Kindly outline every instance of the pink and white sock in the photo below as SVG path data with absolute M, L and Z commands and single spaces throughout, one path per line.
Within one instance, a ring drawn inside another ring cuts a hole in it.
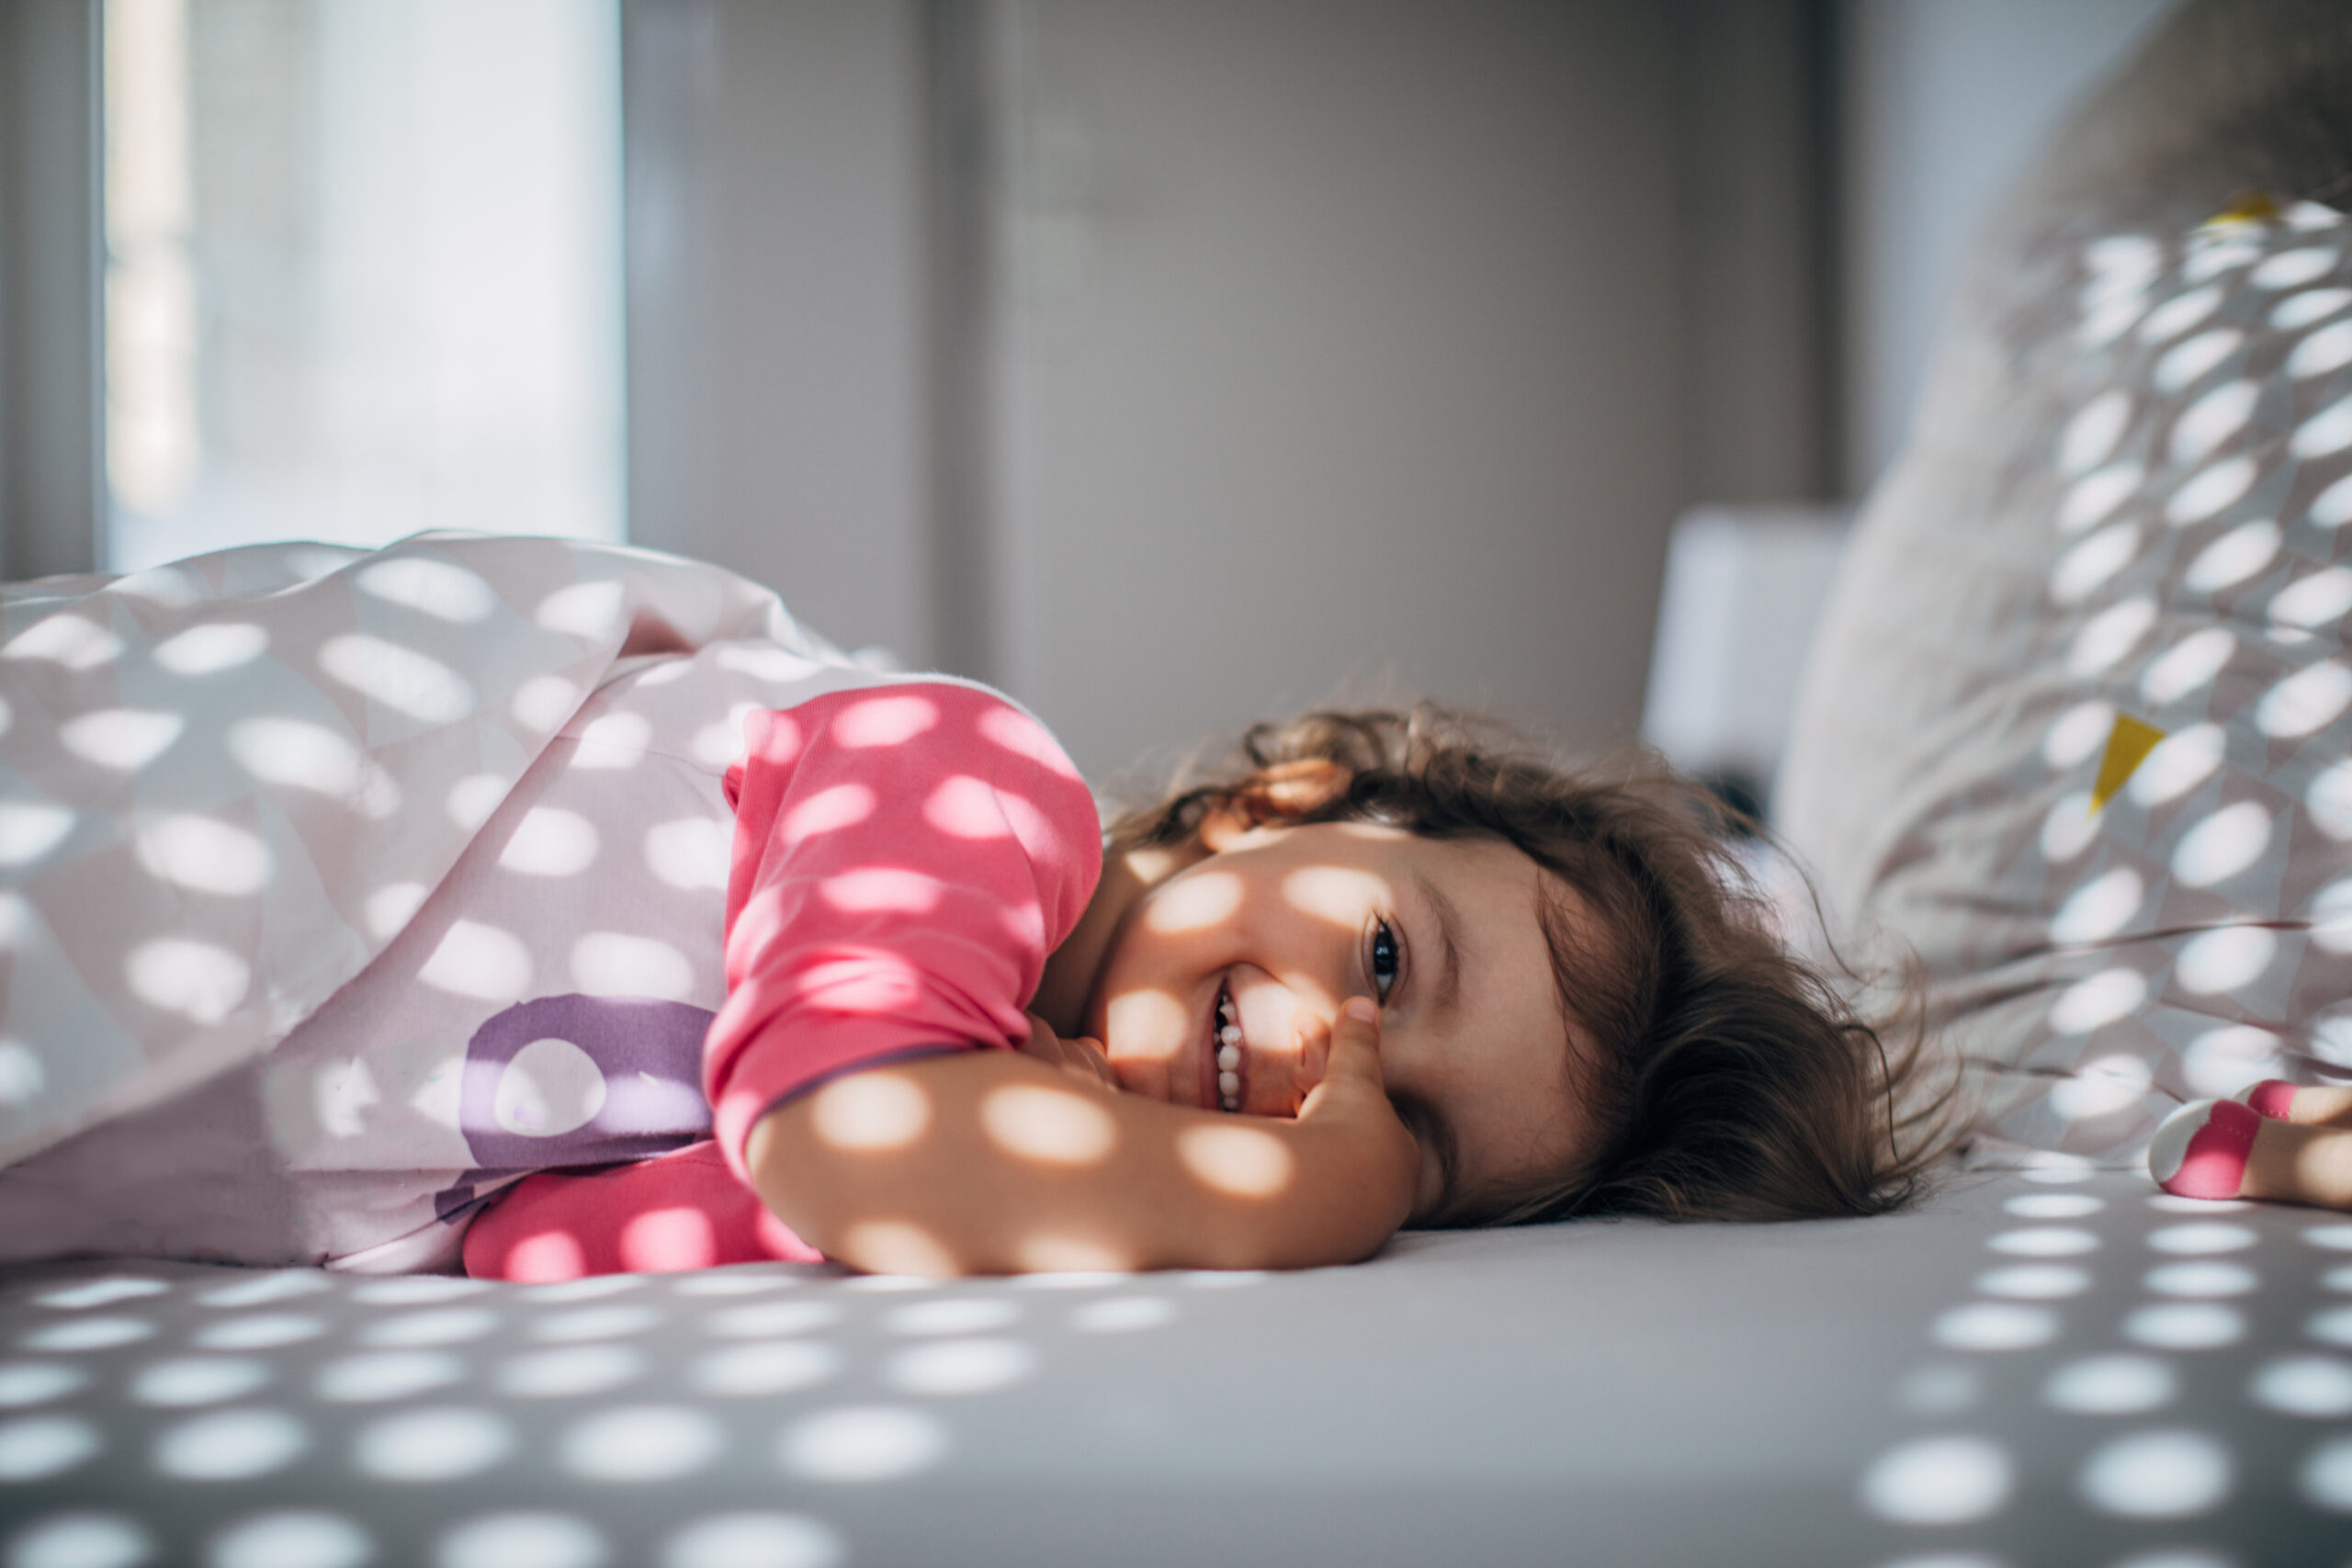
M 2165 1120 L 2152 1139 L 2148 1151 L 2149 1170 L 2160 1187 L 2174 1195 L 2210 1200 L 2233 1199 L 2239 1193 L 2251 1147 L 2263 1118 L 2256 1111 L 2234 1100 L 2197 1100 L 2182 1106 Z
M 2280 1120 L 2289 1120 L 2297 1087 L 2287 1080 L 2268 1079 L 2259 1081 L 2239 1091 L 2233 1099 L 2248 1106 L 2261 1117 Z

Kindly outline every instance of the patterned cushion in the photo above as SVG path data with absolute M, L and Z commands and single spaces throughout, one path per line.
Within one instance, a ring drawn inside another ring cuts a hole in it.
M 1909 453 L 1872 502 L 1817 649 L 1781 796 L 1792 834 L 1857 932 L 1889 932 L 1913 945 L 1928 971 L 1930 1016 L 1948 1042 L 1979 1065 L 1986 1132 L 2011 1145 L 2131 1160 L 2177 1097 L 2226 1094 L 2261 1076 L 2352 1077 L 2352 663 L 2344 637 L 2352 575 L 2352 228 L 2331 208 L 2252 197 L 2217 218 L 2176 203 L 2051 223 L 1978 284 L 1968 329 L 1953 334 Z

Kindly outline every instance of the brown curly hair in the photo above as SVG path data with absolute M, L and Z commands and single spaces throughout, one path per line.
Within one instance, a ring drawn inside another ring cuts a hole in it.
M 1681 1220 L 1758 1220 L 1877 1214 L 1910 1202 L 1953 1139 L 1958 1086 L 1934 1071 L 1915 1005 L 1900 1043 L 1860 1014 L 1830 974 L 1787 951 L 1767 903 L 1732 849 L 1732 831 L 1755 826 L 1644 752 L 1604 770 L 1571 770 L 1501 723 L 1424 704 L 1410 712 L 1322 712 L 1248 729 L 1230 765 L 1115 819 L 1107 837 L 1113 853 L 1189 842 L 1214 812 L 1250 826 L 1361 821 L 1392 825 L 1431 839 L 1486 837 L 1507 840 L 1552 874 L 1540 913 L 1562 1011 L 1598 1042 L 1598 1059 L 1565 1066 L 1599 1133 L 1576 1167 L 1532 1189 L 1469 1194 L 1438 1224 L 1498 1224 L 1597 1215 L 1643 1215 Z M 1573 889 L 1589 920 L 1557 888 Z

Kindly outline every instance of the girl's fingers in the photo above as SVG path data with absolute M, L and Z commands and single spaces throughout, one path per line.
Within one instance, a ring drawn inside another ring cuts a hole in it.
M 2352 1129 L 2262 1117 L 2242 1103 L 2228 1100 L 2191 1102 L 2168 1117 L 2150 1144 L 2150 1171 L 2165 1190 L 2180 1196 L 2215 1200 L 2235 1198 L 2295 1202 L 2352 1211 Z
M 2284 1080 L 2272 1079 L 2252 1084 L 2233 1097 L 2264 1117 L 2301 1123 L 2352 1127 L 2352 1086 L 2309 1086 L 2300 1088 Z

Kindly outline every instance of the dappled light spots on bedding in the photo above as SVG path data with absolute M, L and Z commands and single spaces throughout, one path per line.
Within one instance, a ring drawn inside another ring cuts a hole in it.
M 2295 457 L 2307 460 L 2331 455 L 2352 446 L 2352 397 L 2346 397 L 2321 411 L 2298 428 L 2291 440 L 2290 449 Z
M 2352 321 L 2337 321 L 2313 331 L 2302 340 L 2288 356 L 2284 368 L 2289 376 L 2299 380 L 2332 373 L 2352 363 Z
M 2058 468 L 2062 473 L 2070 477 L 2087 472 L 2108 460 L 2114 453 L 2134 411 L 2131 394 L 2120 389 L 2109 389 L 2093 399 L 2068 421 L 2058 446 Z
M 2065 988 L 2058 997 L 2047 1020 L 2052 1032 L 2060 1034 L 2086 1033 L 2137 1010 L 2147 995 L 2147 978 L 2137 970 L 2117 967 L 2099 972 Z
M 2229 328 L 2217 328 L 2196 335 L 2165 351 L 2152 371 L 2151 382 L 2160 391 L 2175 395 L 2196 384 L 2235 353 L 2245 341 L 2244 333 Z
M 2084 1122 L 2109 1115 L 2140 1105 L 2152 1087 L 2153 1073 L 2147 1063 L 2136 1056 L 2118 1054 L 2100 1057 L 2077 1068 L 2073 1074 L 2052 1084 L 2049 1092 L 2051 1109 L 2066 1122 Z
M 2080 1472 L 2079 1488 L 2086 1502 L 2113 1514 L 2143 1518 L 2183 1518 L 2208 1512 L 2225 1501 L 2233 1481 L 2233 1465 L 2226 1450 L 2210 1436 L 2191 1431 L 2154 1431 L 2112 1438 L 2093 1453 Z
M 436 1560 L 437 1568 L 604 1568 L 614 1560 L 605 1536 L 591 1525 L 570 1515 L 542 1511 L 518 1511 L 486 1516 L 460 1525 L 443 1537 Z
M 2192 995 L 2214 995 L 2240 988 L 2260 977 L 2278 953 L 2279 943 L 2275 932 L 2258 926 L 2239 925 L 2216 928 L 2191 939 L 2178 950 L 2173 978 L 2177 987 Z
M 2340 528 L 2352 518 L 2352 475 L 2347 475 L 2331 485 L 2312 501 L 2307 514 L 2315 525 L 2331 529 Z
M 441 1351 L 412 1350 L 350 1355 L 330 1362 L 320 1368 L 312 1386 L 315 1398 L 333 1404 L 370 1404 L 402 1399 L 464 1382 L 468 1377 L 467 1364 L 455 1355 Z
M 2278 1075 L 2284 1069 L 2282 1040 L 2271 1032 L 2250 1025 L 2232 1025 L 2207 1031 L 2191 1042 L 2183 1057 L 2183 1070 L 2190 1088 L 2200 1097 L 2220 1098 L 2233 1094 L 2248 1083 Z
M 592 641 L 600 641 L 616 632 L 627 592 L 622 584 L 613 581 L 578 582 L 548 594 L 534 611 L 534 621 L 542 628 Z
M 305 1297 L 333 1289 L 329 1280 L 312 1269 L 289 1269 L 263 1274 L 205 1292 L 196 1298 L 201 1305 L 223 1310 L 238 1310 Z
M 2255 1245 L 2256 1234 L 2244 1224 L 2223 1222 L 2167 1225 L 2149 1234 L 2145 1242 L 2154 1250 L 2174 1256 L 2210 1256 L 2243 1250 Z
M 499 1324 L 499 1314 L 487 1309 L 455 1307 L 401 1314 L 379 1319 L 365 1326 L 356 1337 L 361 1343 L 380 1348 L 437 1347 L 469 1342 L 491 1333 Z
M 44 804 L 0 803 L 0 866 L 21 866 L 37 862 L 64 841 L 76 823 L 76 814 L 65 807 Z
M 38 1352 L 75 1352 L 108 1349 L 151 1337 L 155 1329 L 146 1320 L 121 1316 L 106 1316 L 74 1320 L 27 1332 L 16 1341 L 20 1349 Z
M 511 932 L 481 922 L 461 919 L 453 922 L 416 976 L 420 982 L 436 989 L 485 1001 L 513 1002 L 520 1000 L 530 989 L 534 967 L 528 948 Z
M 87 713 L 61 724 L 58 732 L 62 746 L 85 761 L 114 772 L 131 773 L 147 766 L 175 743 L 186 728 L 186 720 L 177 714 L 151 710 L 114 708 Z
M 770 1512 L 721 1514 L 689 1525 L 672 1536 L 662 1558 L 663 1568 L 833 1568 L 848 1560 L 848 1551 L 837 1533 L 820 1522 L 803 1515 Z
M 79 1511 L 52 1516 L 35 1523 L 10 1538 L 9 1568 L 137 1568 L 152 1560 L 153 1546 L 149 1535 L 132 1521 L 117 1515 Z
M 60 1415 L 44 1415 L 0 1421 L 0 1484 L 18 1484 L 47 1480 L 74 1469 L 98 1455 L 105 1444 L 96 1427 L 80 1417 Z
M 2178 295 L 2150 311 L 2142 323 L 2137 334 L 2143 342 L 2152 346 L 2161 344 L 2202 323 L 2218 308 L 2225 293 L 2218 285 L 2208 285 Z
M 124 976 L 131 993 L 154 1008 L 208 1025 L 219 1023 L 238 1008 L 248 993 L 252 971 L 244 960 L 222 947 L 186 939 L 165 937 L 133 947 L 124 960 Z
M 2168 438 L 2168 454 L 2172 463 L 2187 467 L 2202 461 L 2246 426 L 2260 394 L 2260 384 L 2243 378 L 2211 389 L 2190 403 L 2175 423 Z
M 495 812 L 505 797 L 512 783 L 504 775 L 492 773 L 479 773 L 461 777 L 451 787 L 445 797 L 444 807 L 450 820 L 469 832 L 480 829 Z
M 2140 1353 L 2120 1352 L 2083 1358 L 2065 1364 L 2052 1371 L 2042 1385 L 2042 1400 L 2055 1408 L 2084 1416 L 2114 1416 L 2142 1414 L 2165 1406 L 2177 1397 L 2178 1381 L 2169 1363 Z
M 1107 1111 L 1094 1101 L 1072 1090 L 1014 1084 L 990 1091 L 982 1100 L 978 1111 L 983 1128 L 993 1144 L 1018 1156 L 1056 1165 L 1091 1165 L 1109 1156 L 1116 1141 L 1116 1125 Z
M 304 1314 L 256 1314 L 220 1320 L 206 1325 L 190 1336 L 189 1343 L 198 1348 L 218 1350 L 252 1350 L 274 1348 L 315 1339 L 325 1333 L 328 1325 L 319 1317 Z
M 1070 1326 L 1080 1332 L 1095 1335 L 1134 1333 L 1158 1328 L 1174 1321 L 1178 1314 L 1175 1304 L 1164 1297 L 1153 1295 L 1113 1296 L 1087 1303 L 1072 1310 L 1069 1320 Z
M 1027 1380 L 1036 1370 L 1036 1356 L 1024 1344 L 1004 1339 L 972 1338 L 949 1340 L 913 1347 L 895 1353 L 883 1364 L 882 1382 L 898 1392 L 915 1395 L 955 1396 L 991 1392 Z
M 506 1422 L 485 1411 L 460 1406 L 409 1411 L 388 1416 L 361 1428 L 353 1445 L 353 1463 L 362 1472 L 380 1480 L 398 1483 L 439 1483 L 475 1475 L 504 1461 L 514 1450 L 514 1437 Z
M 737 703 L 726 716 L 697 730 L 691 742 L 692 752 L 697 760 L 711 768 L 723 768 L 730 765 L 742 756 L 744 750 L 744 723 L 757 709 L 754 704 Z
M 2255 266 L 2247 275 L 2247 282 L 2256 288 L 2274 291 L 2299 288 L 2326 275 L 2336 264 L 2339 253 L 2332 246 L 2307 246 L 2273 254 Z
M 792 1336 L 833 1325 L 841 1320 L 840 1308 L 822 1300 L 793 1300 L 782 1302 L 766 1302 L 714 1312 L 704 1319 L 705 1331 L 716 1337 L 733 1338 L 763 1338 Z
M 664 1001 L 684 1001 L 694 995 L 694 961 L 657 936 L 631 936 L 624 931 L 593 931 L 571 946 L 571 983 L 588 997 L 657 997 Z
M 168 672 L 188 678 L 207 676 L 246 665 L 268 649 L 268 633 L 259 625 L 238 622 L 217 622 L 192 626 L 157 644 L 152 653 L 156 663 Z
M 2208 887 L 2224 881 L 2256 863 L 2268 845 L 2273 824 L 2269 811 L 2256 801 L 2244 801 L 2223 807 L 2198 822 L 2182 836 L 2172 855 L 2171 869 L 2176 879 L 2189 887 Z
M 760 1345 L 730 1345 L 725 1349 L 716 1349 L 695 1363 L 691 1381 L 697 1392 L 728 1399 L 763 1399 L 815 1386 L 842 1371 L 842 1353 L 813 1340 L 785 1340 Z
M 372 1540 L 362 1529 L 338 1515 L 306 1509 L 269 1512 L 236 1524 L 215 1538 L 211 1558 L 213 1568 L 361 1568 L 378 1559 Z
M 2315 1314 L 2306 1322 L 2305 1332 L 2309 1337 L 2328 1344 L 2352 1348 L 2352 1308 L 2331 1308 Z
M 422 1305 L 481 1294 L 492 1288 L 488 1281 L 451 1276 L 435 1275 L 412 1275 L 368 1280 L 351 1288 L 351 1299 L 366 1305 Z
M 2267 568 L 2279 550 L 2282 536 L 2276 522 L 2259 518 L 2236 526 L 2203 548 L 2191 561 L 2183 578 L 2184 586 L 2196 592 L 2214 592 L 2246 581 Z M 2208 626 L 2176 646 L 2175 652 L 2205 638 L 2210 643 L 2218 634 L 2224 657 L 2235 641 L 2224 628 Z
M 27 1045 L 15 1040 L 0 1038 L 0 1105 L 9 1106 L 28 1105 L 40 1097 L 46 1086 L 47 1075 L 40 1057 Z
M 1976 1277 L 1974 1289 L 1984 1294 L 2023 1300 L 2056 1300 L 2078 1295 L 2090 1288 L 2091 1278 L 2087 1270 L 2067 1264 L 2026 1264 L 1991 1269 Z
M 281 1410 L 254 1408 L 224 1411 L 197 1417 L 165 1429 L 155 1441 L 153 1464 L 161 1473 L 181 1480 L 226 1483 L 251 1480 L 281 1470 L 309 1451 L 312 1442 L 303 1423 Z
M 2277 1358 L 2262 1366 L 2249 1384 L 2247 1396 L 2258 1404 L 2280 1414 L 2312 1419 L 2335 1419 L 2352 1415 L 2352 1364 L 2340 1358 L 2324 1355 L 2301 1355 Z
M 724 1432 L 711 1417 L 687 1406 L 643 1405 L 604 1411 L 583 1418 L 564 1434 L 558 1446 L 559 1461 L 572 1474 L 593 1483 L 627 1484 L 674 1481 L 706 1468 L 724 1451 Z
M 1211 1124 L 1187 1127 L 1177 1135 L 1177 1153 L 1185 1168 L 1196 1179 L 1217 1192 L 1258 1201 L 1275 1198 L 1289 1189 L 1295 1178 L 1295 1160 L 1289 1149 L 1273 1134 L 1247 1126 Z
M 509 702 L 509 713 L 532 732 L 545 732 L 556 729 L 574 712 L 582 697 L 581 688 L 574 682 L 559 675 L 538 675 L 521 683 Z
M 2098 1236 L 2089 1230 L 2063 1226 L 2036 1226 L 2001 1232 L 1989 1238 L 1986 1244 L 1991 1250 L 2006 1256 L 2045 1258 L 2080 1256 L 2097 1250 L 2100 1244 Z
M 2145 890 L 2142 877 L 2130 867 L 2116 867 L 2070 894 L 2050 922 L 2052 941 L 2069 944 L 2096 942 L 2111 936 L 2127 925 L 2144 899 Z
M 476 698 L 471 684 L 456 671 L 420 651 L 368 634 L 352 633 L 331 637 L 319 648 L 318 665 L 333 680 L 386 707 L 422 723 L 444 725 L 472 713 Z
M 268 883 L 275 867 L 268 847 L 254 834 L 211 818 L 180 814 L 148 822 L 137 829 L 134 841 L 139 863 L 153 876 L 192 891 L 228 896 L 249 895 L 259 891 Z
M 567 1303 L 596 1300 L 639 1291 L 648 1281 L 636 1275 L 609 1273 L 559 1282 L 537 1285 L 520 1293 L 533 1304 Z
M 380 942 L 388 942 L 408 925 L 431 891 L 421 883 L 397 882 L 379 887 L 371 892 L 363 905 L 363 919 L 369 934 Z
M 2289 296 L 2273 309 L 2267 322 L 2274 330 L 2297 331 L 2315 324 L 2352 305 L 2352 288 L 2330 287 L 2307 290 Z
M 620 771 L 633 768 L 642 761 L 652 742 L 651 726 L 642 715 L 626 711 L 604 713 L 582 728 L 576 738 L 571 766 L 590 771 Z M 734 745 L 732 731 L 726 743 Z
M 141 1299 L 167 1292 L 169 1286 L 160 1280 L 136 1276 L 112 1276 L 46 1292 L 33 1298 L 38 1304 L 57 1311 L 83 1311 L 124 1301 Z
M 540 1314 L 531 1321 L 529 1331 L 532 1338 L 549 1343 L 568 1344 L 624 1337 L 649 1330 L 663 1321 L 662 1313 L 649 1306 L 631 1303 L 614 1303 Z
M 2189 728 L 2160 739 L 2131 773 L 2130 796 L 2143 807 L 2161 807 L 2183 796 L 2214 774 L 2227 756 L 2227 737 L 2219 724 L 2193 724 Z
M 2006 1303 L 1974 1303 L 1950 1310 L 1937 1317 L 1930 1333 L 1937 1343 L 1954 1349 L 1994 1352 L 2027 1349 L 2048 1343 L 2058 1335 L 2058 1315 L 2047 1309 Z
M 945 1424 L 922 1411 L 883 1405 L 843 1406 L 814 1415 L 793 1425 L 777 1444 L 777 1460 L 786 1473 L 804 1480 L 826 1483 L 873 1483 L 898 1479 L 931 1468 L 945 1456 L 950 1443 Z
M 532 876 L 562 877 L 579 874 L 594 863 L 601 846 L 594 825 L 580 814 L 552 807 L 538 806 L 525 813 L 498 856 L 498 864 L 507 870 Z
M 226 744 L 232 758 L 250 774 L 264 782 L 337 798 L 369 820 L 385 820 L 399 811 L 402 792 L 389 773 L 340 733 L 306 721 L 277 716 L 262 716 L 237 721 L 227 730 Z
M 51 1361 L 17 1361 L 0 1363 L 0 1409 L 21 1409 L 47 1403 L 79 1391 L 88 1383 L 88 1374 L 74 1364 Z
M 2260 471 L 2252 457 L 2241 456 L 2229 458 L 2206 468 L 2183 483 L 2165 505 L 2165 516 L 2174 526 L 2184 527 L 2209 520 L 2243 498 L 2252 488 Z
M 2058 716 L 2045 733 L 2042 747 L 2043 758 L 2053 770 L 2065 770 L 2089 759 L 2107 743 L 2118 715 L 2110 703 L 2091 700 L 2073 706 Z
M 2143 1280 L 2145 1289 L 2155 1294 L 2199 1298 L 2245 1295 L 2256 1290 L 2260 1280 L 2254 1271 L 2238 1263 L 2216 1260 L 2197 1260 L 2160 1265 L 2147 1272 Z
M 2024 1193 L 2007 1199 L 2002 1205 L 2003 1213 L 2020 1219 L 2051 1220 L 2078 1219 L 2103 1212 L 2107 1207 L 2105 1200 L 2087 1193 Z
M 911 1337 L 937 1337 L 976 1334 L 1010 1325 L 1023 1315 L 1020 1304 L 999 1296 L 981 1297 L 948 1297 L 917 1303 L 889 1310 L 885 1315 L 885 1324 L 892 1332 Z
M 1895 1524 L 1951 1525 L 1984 1517 L 2005 1506 L 2014 1487 L 2014 1468 L 2005 1450 L 1984 1438 L 1958 1436 L 1923 1438 L 1898 1446 L 1876 1461 L 1863 1475 L 1860 1497 L 1866 1510 Z
M 2244 241 L 2224 240 L 2220 242 L 2192 248 L 2182 265 L 2181 275 L 2184 281 L 2194 283 L 2207 282 L 2222 274 L 2245 265 L 2262 255 L 2259 246 Z
M 2162 705 L 2177 702 L 2209 685 L 2228 664 L 2237 646 L 2233 636 L 2223 628 L 2212 627 L 2189 635 L 2152 661 L 2143 674 L 2141 690 L 2152 704 Z M 2219 729 L 2212 726 L 2217 744 Z
M 2340 620 L 2347 609 L 2352 609 L 2352 570 L 2335 566 L 2312 574 L 2288 585 L 2273 597 L 2268 606 L 2271 619 L 2279 625 L 2304 629 L 2317 628 Z
M 643 859 L 648 869 L 663 884 L 686 891 L 725 891 L 729 875 L 732 833 L 729 824 L 707 818 L 692 818 L 660 823 L 646 830 Z
M 88 671 L 116 660 L 124 650 L 124 643 L 113 631 L 76 614 L 57 614 L 45 618 L 0 646 L 0 660 L 26 660 L 55 663 L 74 671 Z
M 2109 581 L 2132 560 L 2141 540 L 2138 526 L 2127 522 L 2112 525 L 2087 537 L 2062 557 L 2052 573 L 2051 591 L 2054 602 L 2069 605 L 2082 602 Z
M 2084 532 L 2106 519 L 2139 489 L 2145 473 L 2138 463 L 2124 461 L 2097 470 L 2075 481 L 2068 490 L 2056 513 L 2056 523 L 2062 535 Z
M 482 621 L 499 607 L 498 594 L 479 575 L 453 563 L 417 556 L 403 556 L 374 562 L 355 573 L 352 580 L 356 589 L 380 601 L 413 610 L 447 623 L 464 624 Z
M 603 1070 L 579 1045 L 568 1040 L 550 1037 L 529 1041 L 499 1072 L 492 1104 L 493 1118 L 501 1129 L 519 1136 L 547 1138 L 572 1132 L 593 1121 L 606 1102 L 607 1088 Z
M 581 1397 L 607 1392 L 639 1379 L 648 1368 L 645 1354 L 628 1346 L 585 1345 L 525 1354 L 510 1359 L 499 1366 L 492 1382 L 499 1392 L 513 1397 L 534 1400 Z

